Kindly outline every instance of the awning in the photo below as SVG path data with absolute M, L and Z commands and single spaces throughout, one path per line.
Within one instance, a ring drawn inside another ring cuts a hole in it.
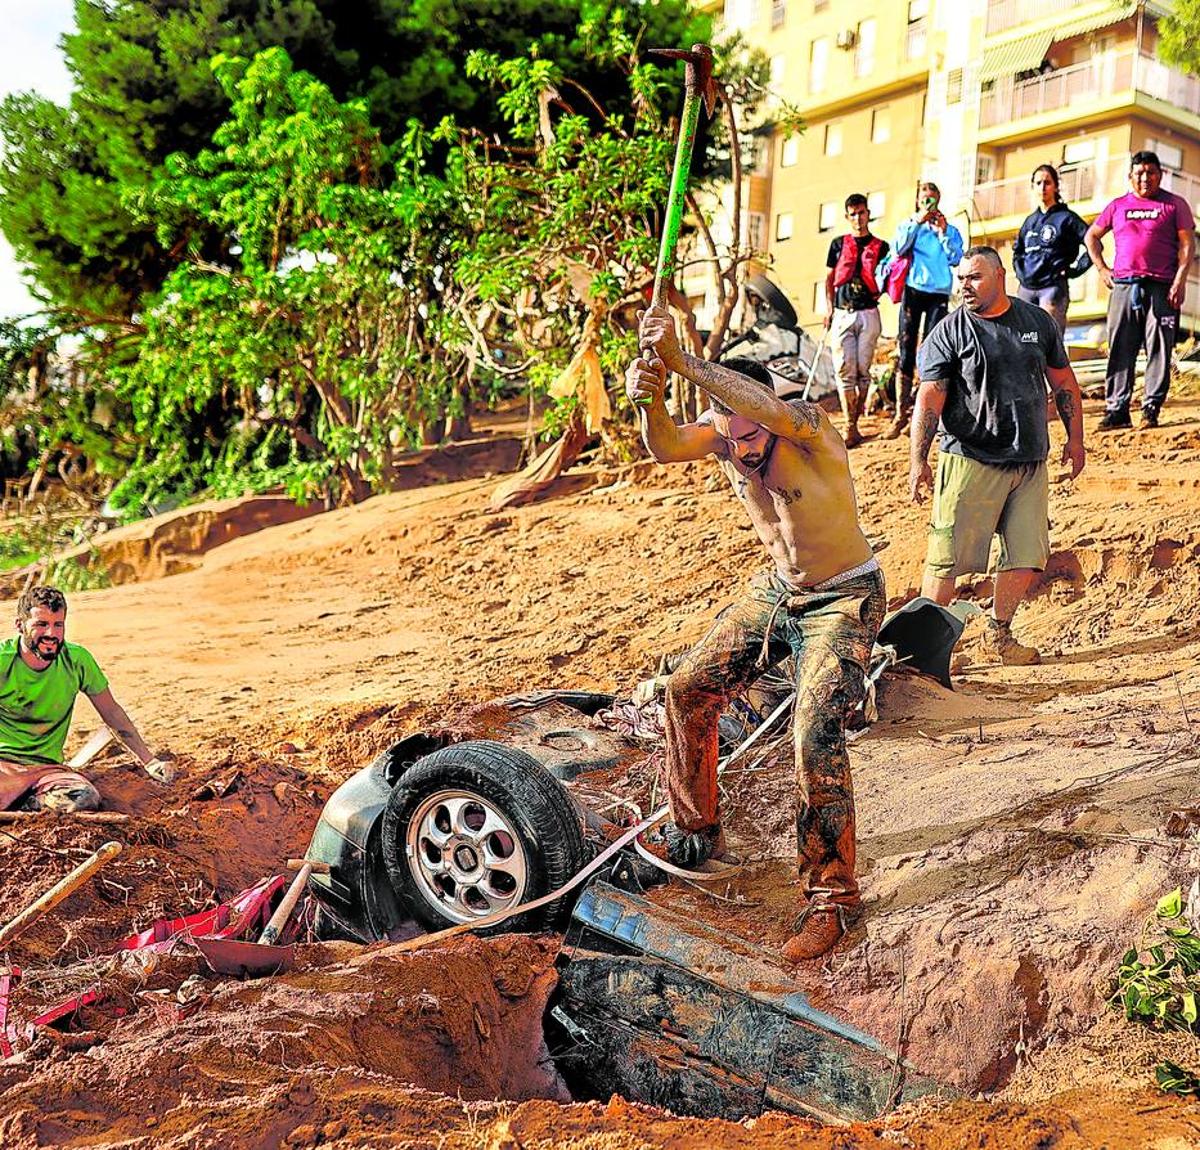
M 1055 28 L 1052 33 L 1053 41 L 1057 43 L 1071 38 L 1102 29 L 1129 18 L 1135 14 L 1138 6 L 1135 1 L 1117 5 L 1110 2 L 1103 9 L 1089 16 L 1067 21 Z
M 1043 31 L 985 48 L 980 77 L 984 81 L 1004 76 L 1012 76 L 1018 73 L 1039 68 L 1056 36 L 1055 31 Z

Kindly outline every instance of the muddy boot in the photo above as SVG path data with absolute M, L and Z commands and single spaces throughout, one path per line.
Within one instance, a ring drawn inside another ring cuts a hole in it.
M 846 447 L 851 449 L 859 445 L 864 440 L 858 428 L 858 423 L 861 410 L 862 398 L 857 388 L 850 391 L 839 390 L 839 397 L 845 422 L 845 428 L 843 435 Z
M 1036 648 L 1019 643 L 1011 634 L 1011 623 L 998 621 L 989 617 L 987 628 L 982 640 L 983 649 L 988 656 L 1004 665 L 1013 666 L 1026 666 L 1039 664 L 1041 660 L 1040 653 Z
M 809 904 L 797 919 L 794 928 L 796 932 L 783 946 L 782 955 L 788 961 L 793 963 L 815 959 L 825 955 L 839 943 L 848 929 L 847 908 L 836 904 Z
M 911 374 L 898 373 L 897 378 L 897 390 L 895 415 L 892 423 L 884 434 L 885 439 L 895 439 L 901 435 L 908 425 L 913 407 L 913 378 Z
M 719 824 L 691 832 L 685 831 L 672 822 L 663 825 L 662 834 L 667 861 L 677 867 L 688 869 L 696 868 L 713 858 L 719 858 L 726 853 L 723 831 Z

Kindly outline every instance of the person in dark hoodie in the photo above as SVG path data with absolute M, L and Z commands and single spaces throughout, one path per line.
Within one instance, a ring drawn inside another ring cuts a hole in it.
M 1033 171 L 1031 182 L 1034 192 L 1041 198 L 1041 205 L 1024 220 L 1014 245 L 1013 268 L 1019 283 L 1018 298 L 1040 307 L 1053 317 L 1061 335 L 1065 330 L 1069 297 L 1068 280 L 1084 274 L 1093 263 L 1083 243 L 1089 225 L 1061 199 L 1058 173 L 1052 165 L 1042 164 Z

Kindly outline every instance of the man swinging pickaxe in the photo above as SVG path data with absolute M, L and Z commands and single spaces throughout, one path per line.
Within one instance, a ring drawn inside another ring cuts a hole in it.
M 766 551 L 771 565 L 722 615 L 672 673 L 666 687 L 664 772 L 671 817 L 661 832 L 668 863 L 685 870 L 731 862 L 723 833 L 718 784 L 718 719 L 727 700 L 774 665 L 794 656 L 797 862 L 808 900 L 782 953 L 793 962 L 816 958 L 832 950 L 861 911 L 861 896 L 855 876 L 854 805 L 844 727 L 863 696 L 864 674 L 887 600 L 881 571 L 856 518 L 856 502 L 844 444 L 819 405 L 798 400 L 790 404 L 777 397 L 765 366 L 746 359 L 717 363 L 683 351 L 662 295 L 671 274 L 701 90 L 701 68 L 709 65 L 708 51 L 699 45 L 688 54 L 689 85 L 653 304 L 640 321 L 641 356 L 626 371 L 626 395 L 637 404 L 642 437 L 651 455 L 661 462 L 683 462 L 712 457 L 718 461 Z M 696 422 L 677 423 L 662 400 L 669 370 L 708 394 L 712 407 Z

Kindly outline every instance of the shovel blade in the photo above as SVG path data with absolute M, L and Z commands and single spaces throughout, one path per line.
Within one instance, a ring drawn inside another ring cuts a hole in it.
M 281 973 L 291 968 L 294 958 L 294 947 L 290 945 L 267 945 L 226 938 L 200 937 L 193 939 L 209 965 L 215 972 L 241 978 L 256 977 Z

